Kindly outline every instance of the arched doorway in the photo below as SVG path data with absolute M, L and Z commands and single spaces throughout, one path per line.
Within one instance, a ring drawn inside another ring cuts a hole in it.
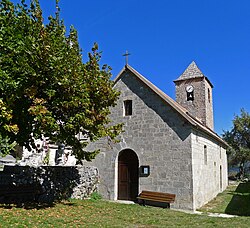
M 138 184 L 139 180 L 138 169 L 139 163 L 138 158 L 135 152 L 131 150 L 127 149 L 122 151 L 121 151 L 118 157 L 118 200 L 135 200 L 138 195 Z

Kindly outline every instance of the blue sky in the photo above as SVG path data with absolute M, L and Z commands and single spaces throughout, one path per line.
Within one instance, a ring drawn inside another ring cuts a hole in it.
M 242 107 L 250 113 L 250 0 L 244 0 L 164 0 L 157 0 L 153 1 L 145 0 L 94 0 L 90 1 L 76 0 L 60 0 L 61 16 L 68 28 L 72 24 L 78 31 L 80 45 L 83 50 L 84 62 L 87 58 L 87 53 L 96 41 L 99 45 L 99 49 L 103 51 L 102 63 L 108 63 L 113 69 L 114 78 L 124 66 L 125 62 L 123 55 L 127 49 L 131 54 L 129 58 L 129 64 L 171 97 L 175 99 L 175 90 L 173 80 L 177 79 L 189 64 L 194 60 L 203 73 L 210 79 L 214 86 L 213 94 L 215 130 L 219 135 L 224 130 L 229 130 L 232 126 L 232 120 L 235 114 L 239 114 Z M 54 13 L 55 0 L 39 0 L 45 17 Z

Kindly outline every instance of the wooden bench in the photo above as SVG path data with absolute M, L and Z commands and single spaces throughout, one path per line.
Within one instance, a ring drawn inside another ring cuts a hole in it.
M 20 204 L 30 202 L 37 202 L 37 200 L 38 196 L 44 193 L 41 186 L 37 184 L 27 184 L 25 185 L 17 185 L 19 186 L 13 185 L 0 185 L 0 203 L 7 204 Z
M 170 203 L 173 203 L 175 200 L 175 194 L 165 193 L 160 192 L 146 191 L 142 191 L 137 198 L 139 204 L 145 206 L 146 202 L 149 201 L 157 202 L 166 204 L 167 208 L 170 208 Z

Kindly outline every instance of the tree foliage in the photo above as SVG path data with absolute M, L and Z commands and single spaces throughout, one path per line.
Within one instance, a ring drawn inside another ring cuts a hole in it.
M 12 124 L 12 110 L 8 110 L 1 98 L 0 101 L 0 127 L 2 130 L 3 134 L 0 133 L 0 156 L 4 156 L 10 153 L 15 148 L 16 144 L 15 142 L 11 142 L 9 137 L 8 136 L 9 133 L 15 134 L 18 132 L 18 128 L 16 124 Z
M 108 117 L 110 107 L 114 105 L 120 94 L 113 89 L 113 83 L 111 79 L 111 68 L 106 65 L 100 66 L 101 55 L 95 43 L 86 63 L 82 63 L 82 53 L 78 41 L 76 29 L 72 26 L 67 36 L 66 29 L 62 20 L 60 20 L 58 0 L 55 15 L 49 17 L 49 22 L 45 26 L 40 6 L 38 0 L 31 0 L 29 6 L 23 0 L 17 5 L 8 0 L 1 0 L 0 5 L 0 86 L 1 102 L 12 117 L 5 119 L 6 127 L 1 125 L 0 134 L 9 138 L 12 142 L 16 141 L 20 145 L 29 148 L 34 146 L 34 138 L 39 138 L 43 135 L 53 141 L 63 143 L 72 147 L 73 153 L 79 160 L 83 159 L 92 160 L 98 151 L 88 152 L 84 149 L 88 143 L 79 141 L 76 135 L 80 132 L 88 136 L 91 142 L 107 135 L 113 139 L 121 132 L 122 124 L 112 126 Z
M 233 126 L 231 130 L 229 131 L 224 131 L 223 137 L 226 142 L 230 145 L 229 152 L 229 156 L 231 165 L 236 165 L 240 164 L 241 175 L 243 175 L 245 163 L 250 160 L 250 114 L 243 109 L 242 108 L 240 116 L 236 115 L 233 120 Z

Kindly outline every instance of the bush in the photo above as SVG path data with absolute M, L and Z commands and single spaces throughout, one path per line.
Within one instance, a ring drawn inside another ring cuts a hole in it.
M 94 192 L 90 195 L 90 199 L 93 200 L 98 200 L 102 199 L 101 193 L 100 195 L 98 192 Z
M 13 151 L 15 150 L 16 142 L 11 142 L 9 138 L 7 137 L 2 137 L 1 133 L 0 136 L 0 156 L 4 156 L 3 157 L 9 154 Z

